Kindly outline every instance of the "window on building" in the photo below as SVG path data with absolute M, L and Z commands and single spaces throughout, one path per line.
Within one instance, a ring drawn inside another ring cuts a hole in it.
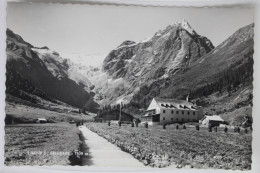
M 189 121 L 189 119 L 186 120 Z
M 182 114 L 184 114 L 184 111 L 182 111 Z
M 170 119 L 173 121 L 173 118 Z
M 178 121 L 178 118 L 176 118 L 176 121 Z
M 163 114 L 164 113 L 167 111 L 163 110 Z
M 190 113 L 188 110 L 187 114 L 189 115 Z
M 171 114 L 173 114 L 173 111 L 171 111 Z
M 176 111 L 176 114 L 179 114 L 179 111 Z
M 193 121 L 196 121 L 194 118 Z
M 165 120 L 165 117 L 163 117 L 163 120 Z
M 193 115 L 195 115 L 195 112 L 193 112 Z
M 183 121 L 184 121 L 183 117 L 182 120 Z

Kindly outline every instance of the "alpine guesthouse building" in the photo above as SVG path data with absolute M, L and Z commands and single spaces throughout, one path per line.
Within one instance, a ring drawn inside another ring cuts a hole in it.
M 158 98 L 153 98 L 146 112 L 146 113 L 141 119 L 142 122 L 148 122 L 149 125 L 161 124 L 178 123 L 193 122 L 197 122 L 201 119 L 203 118 L 203 111 L 202 107 L 198 106 L 197 105 L 185 100 L 166 99 Z

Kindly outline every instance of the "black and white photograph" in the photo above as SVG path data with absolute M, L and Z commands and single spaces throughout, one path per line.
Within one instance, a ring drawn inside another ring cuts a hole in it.
M 254 119 L 253 109 L 254 53 L 254 10 L 253 6 L 235 7 L 196 7 L 117 5 L 107 5 L 76 3 L 7 2 L 6 21 L 6 62 L 4 137 L 4 166 L 49 166 L 58 165 L 63 166 L 100 167 L 153 169 L 192 169 L 250 171 L 252 167 L 252 139 Z

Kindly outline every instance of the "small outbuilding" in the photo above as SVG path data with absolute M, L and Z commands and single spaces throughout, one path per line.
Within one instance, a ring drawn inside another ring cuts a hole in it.
M 48 122 L 46 118 L 37 118 L 36 123 L 47 123 Z
M 210 116 L 211 115 L 206 115 L 201 119 L 201 123 L 204 125 L 209 126 L 207 125 L 216 126 L 220 126 L 218 125 L 222 124 L 226 122 L 218 115 L 214 115 Z

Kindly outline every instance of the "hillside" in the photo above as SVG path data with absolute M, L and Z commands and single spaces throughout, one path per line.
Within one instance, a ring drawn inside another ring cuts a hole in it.
M 99 103 L 108 104 L 112 104 L 121 101 L 129 106 L 130 109 L 146 109 L 153 97 L 185 99 L 188 94 L 191 100 L 204 107 L 205 113 L 212 114 L 222 114 L 235 111 L 236 109 L 252 105 L 252 100 L 253 62 L 253 47 L 254 25 L 252 24 L 241 28 L 215 48 L 210 41 L 206 38 L 197 34 L 189 25 L 185 20 L 183 22 L 168 26 L 165 30 L 157 32 L 152 38 L 144 42 L 138 43 L 130 41 L 126 41 L 118 47 L 110 52 L 104 61 L 103 66 L 103 70 L 111 81 L 111 89 L 108 84 L 107 90 L 103 90 L 103 100 Z
M 92 111 L 97 111 L 98 104 L 93 101 L 93 95 L 95 94 L 85 89 L 91 87 L 91 83 L 86 80 L 80 78 L 74 73 L 70 71 L 69 65 L 66 60 L 59 57 L 58 53 L 50 51 L 47 47 L 37 48 L 23 40 L 22 37 L 14 33 L 8 29 L 6 33 L 7 35 L 7 41 L 6 39 L 7 46 L 6 50 L 7 54 L 6 74 L 7 76 L 6 86 L 7 88 L 6 92 L 19 98 L 33 102 L 37 102 L 37 97 L 54 102 L 56 100 L 64 102 L 75 107 Z

